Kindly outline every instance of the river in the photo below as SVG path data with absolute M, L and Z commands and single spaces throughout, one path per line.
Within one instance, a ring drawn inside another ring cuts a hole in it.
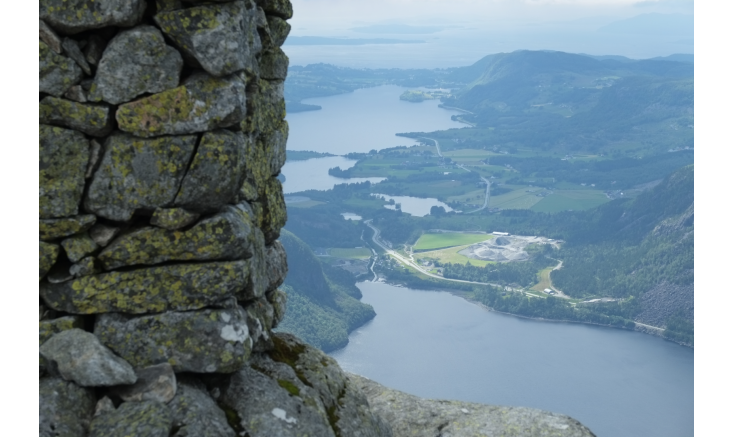
M 693 350 L 659 338 L 635 332 L 588 325 L 537 321 L 491 312 L 448 293 L 411 290 L 377 282 L 365 282 L 358 285 L 363 294 L 363 301 L 372 305 L 378 316 L 351 334 L 348 346 L 331 354 L 347 370 L 375 380 L 387 386 L 423 397 L 461 400 L 493 404 L 531 407 L 570 415 L 585 424 L 599 437 L 669 437 L 694 435 Z

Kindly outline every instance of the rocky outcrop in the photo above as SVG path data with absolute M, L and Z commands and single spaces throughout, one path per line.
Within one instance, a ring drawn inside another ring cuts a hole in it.
M 286 311 L 286 293 L 279 289 L 287 273 L 286 252 L 278 240 L 287 216 L 279 174 L 285 162 L 288 132 L 283 94 L 289 59 L 280 48 L 289 32 L 293 6 L 286 0 L 43 0 L 39 4 L 39 435 L 94 437 L 138 436 L 185 437 L 283 436 L 388 437 L 403 429 L 385 421 L 370 404 L 359 384 L 345 374 L 334 360 L 292 336 L 273 333 Z M 499 421 L 495 428 L 528 422 L 489 415 L 478 418 Z M 535 413 L 540 429 L 552 422 Z M 559 427 L 573 422 L 559 416 Z
M 425 399 L 388 388 L 366 378 L 350 374 L 349 381 L 362 390 L 374 412 L 382 416 L 389 424 L 395 437 L 424 436 L 440 437 L 517 436 L 550 437 L 554 436 L 579 437 L 594 437 L 594 433 L 577 421 L 564 415 L 523 407 L 507 407 L 455 401 Z

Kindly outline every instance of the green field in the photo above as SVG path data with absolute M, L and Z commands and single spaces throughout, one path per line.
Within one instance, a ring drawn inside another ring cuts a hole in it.
M 530 209 L 537 212 L 556 212 L 568 210 L 582 210 L 594 208 L 609 201 L 607 197 L 602 191 L 594 190 L 559 190 L 543 199 L 531 207 Z
M 530 289 L 543 292 L 542 291 L 547 288 L 551 288 L 550 273 L 552 270 L 552 268 L 547 268 L 540 271 L 537 276 L 539 282 Z
M 314 206 L 323 204 L 326 202 L 317 201 L 313 200 L 309 200 L 307 201 L 301 202 L 291 203 L 286 206 L 289 208 L 310 208 Z
M 371 249 L 362 247 L 364 248 L 331 248 L 327 250 L 330 256 L 338 258 L 366 259 L 372 255 Z
M 492 235 L 484 234 L 445 233 L 428 233 L 421 236 L 414 246 L 414 251 L 425 251 L 477 243 L 483 241 L 494 238 Z
M 413 255 L 418 261 L 425 260 L 436 260 L 442 263 L 465 264 L 468 262 L 474 266 L 483 267 L 489 264 L 493 264 L 493 262 L 468 258 L 458 253 L 460 251 L 470 246 L 470 244 L 461 246 L 446 248 L 444 249 L 418 253 Z
M 539 197 L 535 194 L 542 192 L 540 189 L 531 189 L 532 193 L 526 192 L 530 189 L 527 186 L 502 195 L 496 196 L 490 196 L 488 204 L 488 208 L 515 209 L 529 209 L 544 198 Z

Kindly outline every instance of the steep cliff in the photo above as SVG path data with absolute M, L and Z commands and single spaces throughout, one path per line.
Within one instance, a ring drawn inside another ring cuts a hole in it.
M 374 412 L 359 385 L 344 374 L 334 360 L 290 335 L 271 332 L 284 317 L 286 294 L 278 289 L 287 272 L 286 254 L 278 239 L 287 215 L 278 173 L 284 163 L 288 128 L 282 91 L 289 61 L 280 48 L 288 34 L 292 8 L 288 0 L 199 1 L 195 0 L 41 0 L 39 6 L 39 295 L 39 436 L 404 436 Z

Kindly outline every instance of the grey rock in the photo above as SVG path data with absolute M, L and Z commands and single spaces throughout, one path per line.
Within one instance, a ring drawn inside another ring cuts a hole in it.
M 274 130 L 264 136 L 264 148 L 268 164 L 270 168 L 270 176 L 277 176 L 286 161 L 286 147 L 289 130 L 288 122 L 285 120 Z
M 84 233 L 77 234 L 63 240 L 61 244 L 65 251 L 69 260 L 74 264 L 83 258 L 95 252 L 99 247 L 86 232 Z
M 289 60 L 285 53 L 278 47 L 274 47 L 274 48 L 264 51 L 261 57 L 260 68 L 260 75 L 263 79 L 274 80 L 285 80 L 287 75 Z
M 98 316 L 95 326 L 95 333 L 101 341 L 136 367 L 145 367 L 166 362 L 172 365 L 175 372 L 220 373 L 229 373 L 237 371 L 247 361 L 253 344 L 248 334 L 245 311 L 239 309 L 207 310 L 187 312 L 170 312 L 133 318 L 117 314 L 105 314 Z
M 287 212 L 281 182 L 276 178 L 270 177 L 264 187 L 264 192 L 260 199 L 264 207 L 263 221 L 261 227 L 264 234 L 266 243 L 270 244 L 279 237 L 281 228 L 284 226 L 287 220 Z
M 245 259 L 252 256 L 251 235 L 253 228 L 250 217 L 235 208 L 229 208 L 224 211 L 201 221 L 186 231 L 172 231 L 151 226 L 128 233 L 116 239 L 100 253 L 99 258 L 105 270 L 109 270 L 132 265 L 152 265 L 170 261 L 204 261 Z
M 290 32 L 291 28 L 290 24 L 282 18 L 275 16 L 268 16 L 267 19 L 269 31 L 271 38 L 273 46 L 279 47 L 283 45 L 287 37 Z
M 120 228 L 98 223 L 91 227 L 89 234 L 96 244 L 102 247 L 106 247 L 113 238 L 120 232 Z
M 104 101 L 114 104 L 127 102 L 144 93 L 156 93 L 175 88 L 179 85 L 179 76 L 184 63 L 182 57 L 175 49 L 165 44 L 163 36 L 157 28 L 147 25 L 142 25 L 132 29 L 121 32 L 112 39 L 105 49 L 98 66 L 95 78 L 88 97 L 90 101 Z
M 39 236 L 41 240 L 51 240 L 75 234 L 87 230 L 95 224 L 96 216 L 89 214 L 57 219 L 47 219 L 39 220 Z
M 94 417 L 91 423 L 89 437 L 169 437 L 173 422 L 173 418 L 168 408 L 163 403 L 152 401 L 144 401 L 140 402 L 126 402 L 114 411 Z
M 110 107 L 103 105 L 84 103 L 80 103 L 55 97 L 47 96 L 39 104 L 39 123 L 68 127 L 96 137 L 103 137 L 109 134 L 113 130 L 114 122 Z
M 245 69 L 252 68 L 261 49 L 261 44 L 256 25 L 256 9 L 250 0 L 240 0 L 229 3 L 206 5 L 159 13 L 153 18 L 168 37 L 172 39 L 179 48 L 195 59 L 200 66 L 211 75 L 218 77 L 225 76 Z
M 70 271 L 71 264 L 68 261 L 66 262 L 60 262 L 55 265 L 47 274 L 46 279 L 50 284 L 58 284 L 70 281 L 75 278 Z
M 277 289 L 267 294 L 267 298 L 269 302 L 270 302 L 274 309 L 274 313 L 273 328 L 275 329 L 280 323 L 283 319 L 285 315 L 286 311 L 287 295 L 283 290 Z
M 62 54 L 62 42 L 61 38 L 57 35 L 55 31 L 48 26 L 43 20 L 39 20 L 39 38 L 44 42 L 57 54 Z
M 224 299 L 240 295 L 248 282 L 248 266 L 246 261 L 170 265 L 125 271 L 118 271 L 83 277 L 60 283 L 40 283 L 39 292 L 49 308 L 74 314 L 96 314 L 110 312 L 121 312 L 131 314 L 141 314 L 175 310 L 182 311 L 193 310 L 216 305 Z
M 219 130 L 212 132 L 206 132 L 202 138 L 192 163 L 183 181 L 175 202 L 176 206 L 199 212 L 207 212 L 216 211 L 222 205 L 234 202 L 245 173 L 246 159 L 246 140 L 242 132 L 235 133 L 225 130 Z
M 176 10 L 183 8 L 181 0 L 156 0 L 156 12 L 158 13 Z
M 92 256 L 89 256 L 82 259 L 74 264 L 69 268 L 69 272 L 74 278 L 78 278 L 86 276 L 94 275 L 100 273 L 101 270 L 98 266 L 98 262 L 96 258 Z
M 266 254 L 265 238 L 261 230 L 256 227 L 252 233 L 252 251 L 253 255 L 247 260 L 250 274 L 247 286 L 245 288 L 242 299 L 247 300 L 257 299 L 264 296 L 270 284 L 270 280 L 268 276 Z
M 75 40 L 68 38 L 64 38 L 62 42 L 62 46 L 68 57 L 74 60 L 81 68 L 85 74 L 90 75 L 92 74 L 91 69 L 85 58 L 83 53 L 78 44 Z
M 110 413 L 116 410 L 114 404 L 110 398 L 104 395 L 96 404 L 94 413 L 94 417 L 104 414 Z
M 106 46 L 106 41 L 99 36 L 94 34 L 90 36 L 87 44 L 84 49 L 84 53 L 85 59 L 89 64 L 97 66 L 102 57 L 104 50 Z
M 118 109 L 116 116 L 120 129 L 142 137 L 153 137 L 163 135 L 175 135 L 208 131 L 218 128 L 230 127 L 237 124 L 244 119 L 247 113 L 245 83 L 237 74 L 221 78 L 214 78 L 202 72 L 189 77 L 182 86 L 131 102 L 121 105 Z
M 71 130 L 44 125 L 39 125 L 39 219 L 47 219 L 74 216 L 78 214 L 78 208 L 84 188 L 84 174 L 88 160 L 89 150 L 88 142 L 82 133 Z
M 40 353 L 48 361 L 50 366 L 61 375 L 64 379 L 73 381 L 80 386 L 109 386 L 134 383 L 137 379 L 133 368 L 124 360 L 114 354 L 106 347 L 102 345 L 95 335 L 75 328 L 55 334 L 40 347 Z
M 55 263 L 58 257 L 60 250 L 59 245 L 55 244 L 48 243 L 41 241 L 39 243 L 39 280 L 43 279 Z
M 270 81 L 262 79 L 259 79 L 248 86 L 248 115 L 240 126 L 244 132 L 255 132 L 268 133 L 277 128 L 285 118 L 284 82 L 279 80 Z
M 323 406 L 315 403 L 307 403 L 301 397 L 293 395 L 277 381 L 249 367 L 245 367 L 232 376 L 227 387 L 223 387 L 220 403 L 227 406 L 236 418 L 239 428 L 243 430 L 243 434 L 253 437 L 269 437 L 274 436 L 285 437 L 308 436 L 334 437 L 335 433 L 330 426 L 328 418 Z
M 172 437 L 236 437 L 235 433 L 228 423 L 226 415 L 209 395 L 204 384 L 192 378 L 185 378 L 179 382 L 176 396 L 167 404 L 173 415 L 175 426 L 180 429 Z
M 356 384 L 365 394 L 374 412 L 383 417 L 390 425 L 395 437 L 422 435 L 436 435 L 458 437 L 472 437 L 480 435 L 495 436 L 534 436 L 594 437 L 593 433 L 578 421 L 564 415 L 523 407 L 508 407 L 488 405 L 467 402 L 424 399 L 385 387 L 375 382 L 356 375 L 350 375 L 350 380 Z
M 256 0 L 257 4 L 269 15 L 274 15 L 280 17 L 284 19 L 288 19 L 292 18 L 293 14 L 293 6 L 289 0 Z
M 85 174 L 85 179 L 90 179 L 94 173 L 97 167 L 101 157 L 102 153 L 102 146 L 95 140 L 90 140 L 90 153 L 86 171 Z
M 141 20 L 146 7 L 146 2 L 142 0 L 40 0 L 39 9 L 40 18 L 47 22 L 51 27 L 65 34 L 73 34 L 88 30 L 111 26 L 126 27 L 132 26 Z
M 274 241 L 271 245 L 266 247 L 266 266 L 267 276 L 269 279 L 269 284 L 266 291 L 269 292 L 275 289 L 282 284 L 288 271 L 287 257 L 286 252 L 280 241 Z
M 39 323 L 39 346 L 40 346 L 53 336 L 53 335 L 66 330 L 83 327 L 83 319 L 79 316 L 67 316 L 46 320 L 41 320 Z M 39 361 L 40 371 L 44 373 L 47 366 L 47 362 L 39 353 Z M 44 313 L 48 315 L 49 311 L 44 309 Z
M 188 211 L 182 208 L 157 208 L 151 217 L 150 224 L 157 227 L 169 230 L 177 230 L 188 226 L 195 222 L 200 216 L 199 214 Z
M 56 437 L 60 436 L 71 437 L 85 437 L 94 409 L 95 401 L 94 390 L 81 387 L 57 377 L 47 377 L 39 380 L 39 437 Z
M 250 336 L 253 340 L 253 352 L 263 352 L 271 350 L 274 347 L 270 332 L 273 326 L 274 314 L 273 307 L 264 297 L 248 303 L 246 308 L 247 322 Z
M 69 100 L 80 103 L 87 103 L 86 93 L 83 88 L 79 85 L 74 85 L 67 90 L 62 97 Z
M 83 76 L 83 70 L 73 60 L 62 55 L 55 53 L 44 41 L 39 41 L 39 92 L 43 93 L 47 93 L 57 97 L 62 96 L 70 87 L 79 83 Z
M 195 148 L 196 136 L 170 136 L 154 139 L 143 139 L 116 132 L 104 143 L 104 152 L 100 165 L 91 180 L 85 201 L 85 208 L 99 216 L 118 221 L 127 221 L 131 219 L 136 210 L 151 210 L 172 204 Z
M 116 387 L 109 391 L 110 394 L 118 397 L 127 402 L 154 401 L 166 403 L 172 400 L 176 394 L 177 390 L 177 381 L 173 369 L 169 363 L 163 363 L 136 370 L 137 380 L 134 385 Z

